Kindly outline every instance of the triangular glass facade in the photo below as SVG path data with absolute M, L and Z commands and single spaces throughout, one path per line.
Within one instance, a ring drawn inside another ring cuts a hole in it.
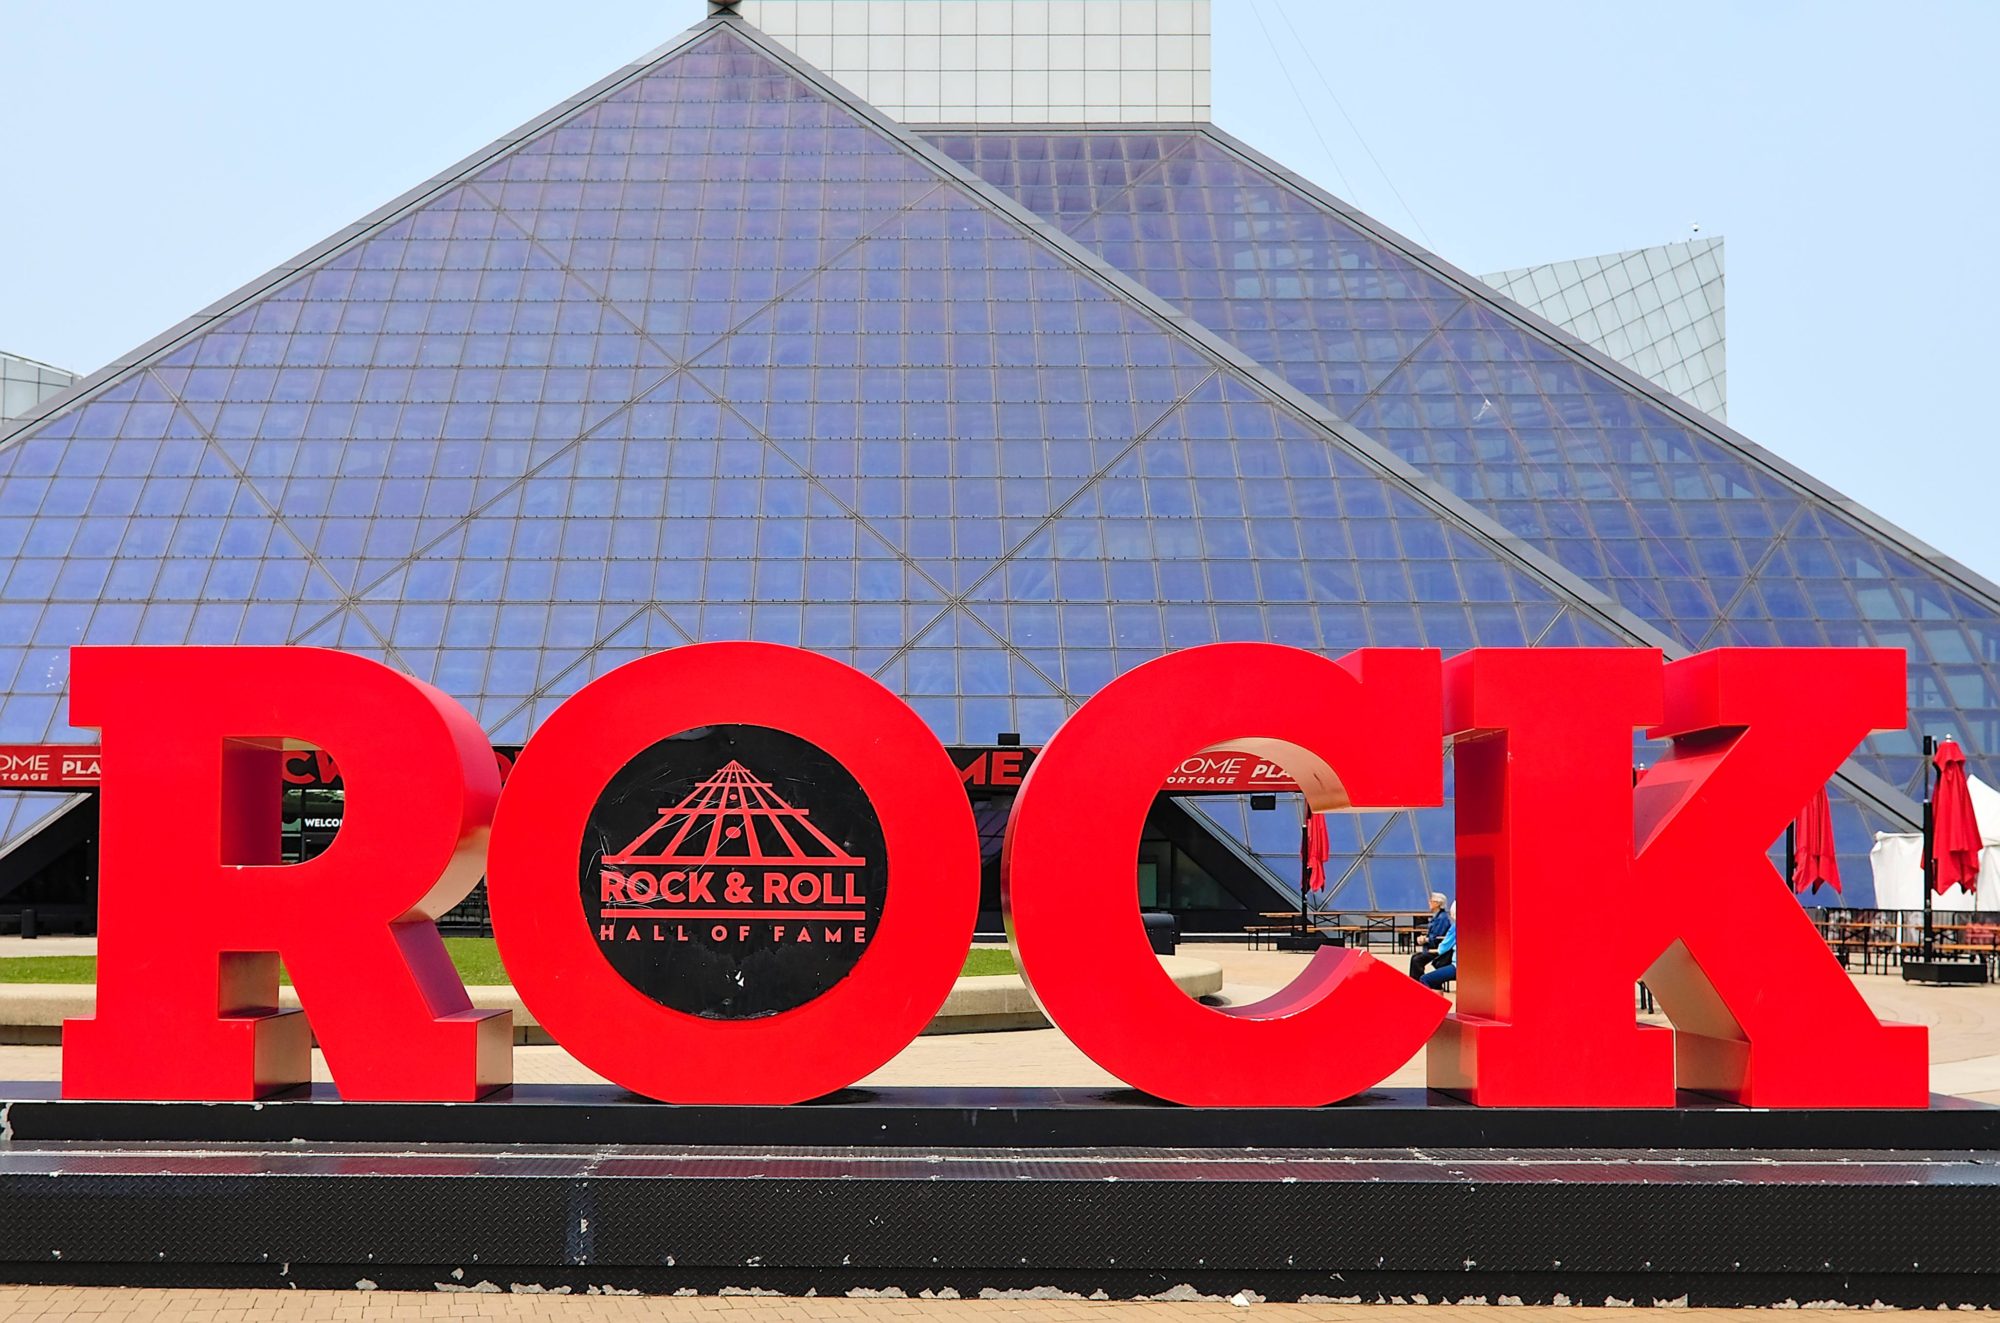
M 936 131 L 940 148 L 1272 370 L 1688 650 L 1728 645 L 1874 645 L 1906 648 L 1910 661 L 1910 729 L 1871 738 L 1852 762 L 1913 797 L 1921 781 L 1919 734 L 1955 733 L 1982 776 L 2000 781 L 2000 610 L 1992 586 L 1927 552 L 1704 419 L 1673 407 L 1463 276 L 1319 195 L 1246 149 L 1205 128 L 1069 130 Z M 1877 829 L 1906 829 L 1835 793 L 1841 840 L 1857 848 Z M 1849 856 L 1848 878 L 1866 877 L 1865 855 Z
M 1881 645 L 1907 648 L 1911 662 L 1912 732 L 1876 737 L 1858 760 L 1893 784 L 1913 789 L 1920 774 L 1914 732 L 1955 733 L 1982 774 L 2000 779 L 2000 610 L 1973 584 L 1882 535 L 1716 428 L 1664 404 L 1416 249 L 1399 245 L 1207 129 L 939 132 L 943 149 L 1244 351 L 1690 650 L 1725 645 Z
M 1881 547 L 1624 392 L 1320 208 L 1188 135 L 1042 135 L 1046 152 L 1075 152 L 1077 180 L 1021 194 L 1109 259 L 1443 479 L 1462 500 L 1412 482 L 1397 462 L 1346 433 L 862 107 L 721 20 L 240 299 L 0 441 L 0 743 L 80 738 L 65 726 L 66 649 L 74 643 L 311 643 L 359 651 L 433 682 L 469 705 L 497 743 L 518 743 L 569 692 L 640 652 L 691 640 L 755 638 L 822 650 L 883 679 L 947 741 L 1039 740 L 1110 677 L 1165 650 L 1218 640 L 1273 640 L 1340 654 L 1356 646 L 1623 643 L 1633 639 L 1589 588 L 1503 533 L 1533 529 L 1552 557 L 1631 597 L 1631 610 L 1703 641 L 1882 640 L 1873 615 L 1931 582 Z M 1353 818 L 1348 902 L 1402 908 L 1448 878 L 1448 816 L 1436 811 Z M 1195 808 L 1278 879 L 1295 877 L 1296 823 L 1209 804 Z M 1033 138 L 951 140 L 1000 182 L 1019 185 Z M 48 802 L 0 798 L 0 842 L 22 832 Z M 1811 611 L 1798 617 L 1773 609 L 1779 533 L 1785 569 Z M 1659 493 L 1593 498 L 1609 474 Z M 1939 631 L 1983 618 L 1939 597 Z M 1263 270 L 1282 235 L 1297 269 Z M 1878 556 L 1880 584 L 1854 567 Z

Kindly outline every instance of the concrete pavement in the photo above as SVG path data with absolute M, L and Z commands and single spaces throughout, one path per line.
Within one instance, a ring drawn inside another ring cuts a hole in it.
M 298 1292 L 42 1287 L 0 1287 L 0 1323 L 23 1320 L 161 1321 L 165 1323 L 324 1323 L 381 1319 L 689 1320 L 770 1320 L 774 1323 L 906 1319 L 985 1323 L 1027 1318 L 1055 1323 L 1184 1323 L 1244 1317 L 1280 1323 L 1419 1323 L 1491 1317 L 1476 1304 L 1357 1305 L 1331 1302 L 1282 1304 L 1253 1301 L 1091 1301 L 1057 1297 L 1010 1299 L 779 1299 L 738 1296 L 673 1298 L 519 1296 L 483 1293 Z M 1918 987 L 1885 975 L 1856 975 L 1856 985 L 1879 1016 L 1930 1026 L 1934 1086 L 1939 1090 L 2000 1104 L 2000 987 Z M 1102 1085 L 1115 1083 L 1054 1029 L 921 1037 L 865 1082 L 875 1084 L 1002 1085 Z M 1202 944 L 1182 948 L 1224 965 L 1223 996 L 1239 1002 L 1256 999 L 1288 981 L 1306 962 L 1300 954 L 1246 951 L 1238 945 Z M 589 1081 L 598 1078 L 557 1046 L 517 1047 L 516 1077 L 525 1082 Z M 58 1047 L 0 1047 L 0 1079 L 55 1079 L 59 1073 Z M 1636 1323 L 1629 1309 L 1509 1308 L 1507 1319 L 1585 1323 Z M 1421 1054 L 1395 1072 L 1391 1084 L 1422 1084 Z M 1717 1323 L 1726 1310 L 1676 1310 L 1675 1319 Z M 1798 1317 L 1831 1318 L 1836 1311 L 1801 1310 Z
M 2000 986 L 1935 987 L 1904 984 L 1897 975 L 1852 975 L 1863 997 L 1882 1019 L 1929 1025 L 1935 1090 L 2000 1104 Z M 874 1085 L 1007 1085 L 1098 1086 L 1116 1083 L 1055 1029 L 921 1037 L 862 1083 Z M 1189 943 L 1181 950 L 1223 966 L 1222 996 L 1237 1002 L 1252 1001 L 1282 986 L 1305 966 L 1307 955 L 1247 950 L 1236 943 Z M 515 1048 L 516 1078 L 524 1083 L 594 1082 L 600 1078 L 559 1047 L 527 1045 Z M 0 1080 L 48 1080 L 60 1077 L 60 1050 L 53 1046 L 0 1046 Z M 1425 1082 L 1421 1052 L 1392 1075 L 1389 1084 L 1415 1086 Z M 316 1053 L 316 1079 L 328 1078 Z M 1665 1024 L 1664 1017 L 1649 1014 L 1641 1019 Z
M 97 938 L 93 936 L 55 936 L 27 939 L 11 934 L 0 937 L 0 959 L 23 957 L 84 955 L 95 956 L 97 948 Z

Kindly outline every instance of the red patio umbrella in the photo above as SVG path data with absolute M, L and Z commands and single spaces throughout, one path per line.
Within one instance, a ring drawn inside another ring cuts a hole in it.
M 1935 894 L 1942 895 L 1952 886 L 1962 886 L 1969 892 L 1976 892 L 1982 841 L 1969 790 L 1964 755 L 1955 741 L 1947 738 L 1939 744 L 1934 761 L 1939 773 L 1933 806 L 1932 861 Z
M 1842 890 L 1827 792 L 1823 785 L 1812 800 L 1808 802 L 1795 823 L 1794 865 L 1790 881 L 1795 893 L 1803 895 L 1824 883 L 1831 886 L 1838 895 Z
M 1330 856 L 1330 839 L 1322 814 L 1308 811 L 1302 842 L 1302 890 L 1316 892 L 1326 887 L 1325 865 Z

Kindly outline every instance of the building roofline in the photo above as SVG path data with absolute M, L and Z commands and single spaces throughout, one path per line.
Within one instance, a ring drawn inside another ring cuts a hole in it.
M 55 365 L 42 360 L 34 359 L 24 355 L 0 349 L 0 358 L 8 359 L 67 376 L 75 377 L 77 375 L 72 370 Z
M 1565 329 L 1499 293 L 1480 279 L 1351 205 L 1211 122 L 1004 124 L 963 122 L 919 126 L 923 132 L 1012 135 L 1044 130 L 1069 133 L 1191 132 L 1207 137 L 1312 202 L 1338 214 L 1340 218 L 1472 297 L 1499 297 L 1495 308 L 1525 329 L 1585 359 L 1691 427 L 1769 471 L 1773 477 L 1830 504 L 1897 549 L 1937 569 L 2000 614 L 2000 583 L 1974 570 L 1693 405 Z M 1496 274 L 1531 269 L 1542 262 Z
M 1481 278 L 1481 283 L 1487 283 L 1493 278 L 1514 277 L 1560 265 L 1588 262 L 1608 263 L 1680 246 L 1708 248 L 1723 247 L 1726 236 L 1717 234 L 1686 237 L 1649 245 L 1603 253 L 1584 254 L 1504 268 Z
M 1105 259 L 967 168 L 920 134 L 951 130 L 932 125 L 910 126 L 893 120 L 753 26 L 738 23 L 733 30 L 896 140 L 1086 271 L 1109 284 L 1275 398 L 1311 426 L 1325 432 L 1398 481 L 1441 515 L 1515 560 L 1571 606 L 1591 612 L 1607 627 L 1677 659 L 1695 651 L 1677 642 L 1530 543 L 1329 410 L 1198 321 L 1109 264 Z M 1885 814 L 1914 824 L 1918 807 L 1902 791 L 1860 767 L 1844 767 L 1838 776 Z M 1089 132 L 1180 131 L 1216 132 L 1211 124 L 1092 125 Z M 987 125 L 986 130 L 1019 133 L 1062 127 L 1037 124 L 1006 126 Z M 1457 279 L 1487 288 L 1460 272 Z
M 1562 328 L 1502 295 L 1498 309 L 1526 329 L 1590 361 L 1686 424 L 1769 471 L 1776 478 L 1830 504 L 1897 549 L 1926 562 L 2000 614 L 2000 584 L 1975 571 L 1797 466 Z M 1469 293 L 1498 294 L 1479 279 L 1354 208 L 1213 124 L 1201 127 L 1210 138 L 1315 202 L 1341 213 L 1342 218 Z

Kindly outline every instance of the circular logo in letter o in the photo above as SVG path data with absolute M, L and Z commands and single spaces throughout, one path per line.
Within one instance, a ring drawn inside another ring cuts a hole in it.
M 909 707 L 862 672 L 797 648 L 742 642 L 692 645 L 645 657 L 593 681 L 552 713 L 517 759 L 494 819 L 488 871 L 489 903 L 501 955 L 522 999 L 544 1029 L 588 1067 L 632 1091 L 673 1103 L 785 1104 L 844 1088 L 890 1060 L 937 1014 L 962 966 L 976 919 L 980 867 L 976 827 L 958 774 L 941 744 Z
M 788 1010 L 814 1000 L 852 972 L 880 924 L 889 886 L 880 823 L 865 792 L 840 763 L 806 740 L 764 727 L 727 724 L 680 732 L 642 750 L 602 789 L 585 827 L 579 862 L 579 896 L 601 953 L 626 981 L 664 1006 L 709 1018 L 745 1020 Z

